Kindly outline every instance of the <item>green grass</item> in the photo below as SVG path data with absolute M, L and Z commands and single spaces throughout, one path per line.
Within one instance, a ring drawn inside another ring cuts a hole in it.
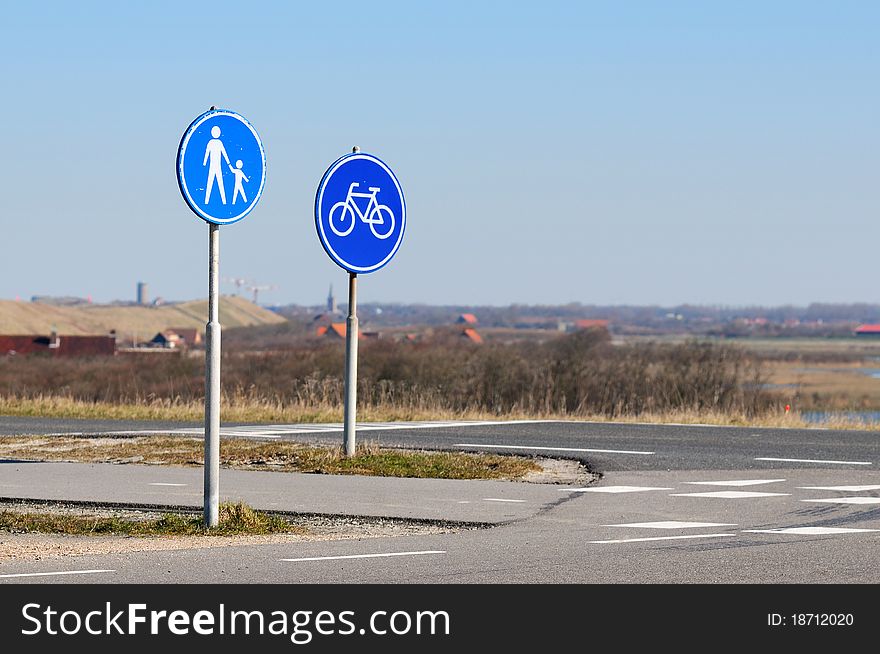
M 214 528 L 206 528 L 202 516 L 167 513 L 157 519 L 143 520 L 133 520 L 114 517 L 96 517 L 67 515 L 60 513 L 23 513 L 10 510 L 0 511 L 0 531 L 16 533 L 42 533 L 84 536 L 93 535 L 142 536 L 194 536 L 199 535 L 222 536 L 280 534 L 304 534 L 307 530 L 290 524 L 282 518 L 257 511 L 242 503 L 222 503 L 219 508 L 219 525 Z
M 347 474 L 395 477 L 461 479 L 518 478 L 531 471 L 536 471 L 540 468 L 527 459 L 494 455 L 478 455 L 444 452 L 380 451 L 373 453 L 363 451 L 352 458 L 334 457 L 330 460 L 322 458 L 315 462 L 315 471 L 333 474 Z M 309 467 L 313 464 L 304 461 L 304 467 Z

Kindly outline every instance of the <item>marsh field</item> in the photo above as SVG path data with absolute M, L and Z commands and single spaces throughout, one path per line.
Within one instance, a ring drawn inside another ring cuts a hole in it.
M 762 362 L 767 373 L 767 388 L 790 400 L 792 406 L 803 412 L 880 412 L 880 339 L 779 339 L 775 340 L 743 340 L 740 345 Z

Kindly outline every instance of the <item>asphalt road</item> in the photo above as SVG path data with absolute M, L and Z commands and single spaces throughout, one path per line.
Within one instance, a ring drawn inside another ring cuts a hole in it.
M 877 583 L 880 579 L 880 470 L 880 435 L 868 432 L 607 424 L 566 422 L 494 424 L 396 425 L 361 430 L 360 438 L 407 446 L 501 451 L 564 456 L 584 460 L 603 477 L 590 486 L 553 486 L 506 482 L 457 482 L 369 479 L 243 473 L 223 476 L 221 489 L 274 508 L 359 513 L 415 515 L 495 523 L 497 527 L 444 534 L 118 554 L 7 562 L 0 565 L 0 582 L 180 582 L 387 583 L 545 583 Z M 198 470 L 176 481 L 162 482 L 159 476 L 180 473 L 146 466 L 85 466 L 79 471 L 67 464 L 6 464 L 0 466 L 0 496 L 92 494 L 131 499 L 151 495 L 154 503 L 188 503 L 199 496 Z M 23 433 L 181 431 L 193 426 L 94 423 L 0 418 L 0 433 Z M 226 426 L 225 436 L 335 441 L 342 437 L 332 426 Z M 156 489 L 168 489 L 164 500 Z
M 394 446 L 550 455 L 581 460 L 600 473 L 635 470 L 692 470 L 792 468 L 814 468 L 816 463 L 801 463 L 795 459 L 830 461 L 874 462 L 880 451 L 880 432 L 812 429 L 791 429 L 553 421 L 514 421 L 494 423 L 423 423 L 365 424 L 359 429 L 359 440 Z M 0 435 L 45 434 L 70 433 L 92 435 L 111 433 L 132 434 L 167 433 L 202 434 L 202 426 L 190 424 L 0 417 Z M 342 439 L 342 425 L 264 425 L 254 426 L 227 424 L 222 427 L 222 437 L 286 438 L 290 440 L 339 443 Z M 760 459 L 789 459 L 785 461 L 769 461 Z

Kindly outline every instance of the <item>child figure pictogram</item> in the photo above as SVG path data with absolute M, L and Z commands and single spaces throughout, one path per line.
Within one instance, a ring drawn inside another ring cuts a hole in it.
M 249 179 L 242 170 L 243 164 L 242 160 L 236 160 L 236 166 L 234 169 L 230 164 L 229 168 L 235 177 L 232 204 L 234 205 L 239 194 L 240 194 L 244 202 L 248 202 L 247 197 L 244 191 L 242 180 L 249 183 Z

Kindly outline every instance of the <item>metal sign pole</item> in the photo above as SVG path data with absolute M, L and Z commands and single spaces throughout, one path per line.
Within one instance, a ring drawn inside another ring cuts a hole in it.
M 406 222 L 405 202 L 399 182 L 389 167 L 375 156 L 363 153 L 355 146 L 350 154 L 343 155 L 327 169 L 318 186 L 315 201 L 315 224 L 318 237 L 328 256 L 349 273 L 349 308 L 346 326 L 346 343 L 344 423 L 344 454 L 348 457 L 354 456 L 356 449 L 357 359 L 358 337 L 357 299 L 356 294 L 357 275 L 373 272 L 387 264 L 397 251 L 402 240 Z M 369 203 L 366 208 L 355 202 L 355 198 L 369 198 Z
M 205 410 L 204 479 L 204 522 L 207 527 L 217 527 L 219 520 L 219 465 L 220 393 L 221 332 L 219 320 L 219 225 L 209 223 L 209 320 L 206 326 L 206 385 Z
M 209 224 L 209 281 L 208 320 L 206 327 L 204 463 L 204 525 L 209 528 L 217 527 L 219 521 L 220 404 L 221 400 L 221 328 L 219 320 L 219 226 L 237 223 L 251 212 L 261 197 L 266 177 L 266 158 L 262 142 L 253 126 L 237 112 L 213 107 L 196 118 L 185 131 L 178 147 L 176 167 L 178 185 L 185 202 L 194 213 Z
M 357 367 L 358 319 L 356 313 L 356 303 L 357 273 L 350 273 L 349 284 L 349 314 L 347 319 L 346 332 L 345 394 L 344 417 L 344 439 L 345 455 L 349 457 L 355 455 L 356 435 Z

